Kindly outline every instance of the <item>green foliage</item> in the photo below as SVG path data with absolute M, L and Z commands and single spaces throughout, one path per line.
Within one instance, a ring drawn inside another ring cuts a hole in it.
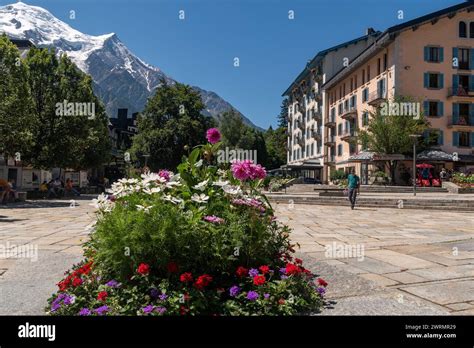
M 146 309 L 165 306 L 167 315 L 187 314 L 198 315 L 275 315 L 296 314 L 320 309 L 322 301 L 312 274 L 302 266 L 302 261 L 293 258 L 294 247 L 289 240 L 290 229 L 276 220 L 271 206 L 260 192 L 264 178 L 240 181 L 236 179 L 231 170 L 217 169 L 212 160 L 220 144 L 196 146 L 178 167 L 179 174 L 149 173 L 142 175 L 142 179 L 123 179 L 112 185 L 113 201 L 102 195 L 97 200 L 99 212 L 96 228 L 86 246 L 85 254 L 94 264 L 92 273 L 84 275 L 80 266 L 74 268 L 60 284 L 60 292 L 49 300 L 53 315 L 76 315 L 84 307 L 97 309 L 106 303 L 110 314 L 140 315 L 145 314 Z M 55 308 L 58 297 L 75 295 L 77 299 L 74 303 Z M 106 283 L 113 279 L 122 285 L 118 288 L 108 289 Z M 165 300 L 150 296 L 153 289 L 167 296 Z M 107 291 L 107 299 L 97 299 L 101 291 Z M 74 285 L 74 279 L 80 277 L 79 285 Z M 235 294 L 230 291 L 235 287 L 240 288 Z M 251 294 L 257 294 L 258 298 L 250 299 Z M 249 274 L 251 268 L 258 276 Z M 190 280 L 182 280 L 186 273 Z M 162 315 L 154 310 L 151 315 Z M 287 274 L 282 276 L 282 267 Z
M 211 127 L 214 123 L 212 119 L 201 114 L 204 107 L 199 93 L 193 90 L 190 86 L 178 83 L 169 85 L 164 79 L 161 86 L 156 91 L 155 95 L 149 99 L 143 113 L 138 119 L 138 127 L 139 133 L 134 137 L 131 152 L 132 156 L 143 164 L 143 154 L 151 154 L 147 164 L 151 169 L 166 168 L 174 169 L 180 163 L 182 156 L 187 154 L 185 147 L 191 148 L 205 141 L 205 130 Z
M 347 174 L 342 169 L 338 169 L 338 170 L 331 171 L 330 176 L 330 180 L 332 181 L 341 180 L 347 178 Z

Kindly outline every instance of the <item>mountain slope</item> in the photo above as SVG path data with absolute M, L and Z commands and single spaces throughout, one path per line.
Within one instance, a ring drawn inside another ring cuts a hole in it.
M 0 33 L 4 32 L 12 38 L 30 39 L 37 47 L 55 47 L 59 53 L 66 53 L 81 70 L 91 75 L 95 85 L 95 91 L 104 103 L 108 113 L 112 117 L 116 116 L 117 108 L 128 108 L 130 112 L 142 111 L 148 99 L 160 84 L 160 80 L 164 79 L 171 84 L 177 82 L 159 69 L 146 63 L 132 53 L 120 40 L 114 33 L 98 36 L 92 36 L 79 32 L 55 17 L 48 11 L 40 7 L 27 5 L 27 4 L 20 2 L 0 7 Z M 215 118 L 223 112 L 232 109 L 237 110 L 214 92 L 204 90 L 196 86 L 192 87 L 200 93 L 205 105 L 204 114 Z M 245 123 L 255 127 L 248 119 L 240 113 Z

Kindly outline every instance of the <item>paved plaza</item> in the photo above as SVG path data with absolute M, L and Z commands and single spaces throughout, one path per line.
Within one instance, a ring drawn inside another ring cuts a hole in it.
M 297 251 L 311 269 L 329 282 L 327 297 L 329 302 L 322 315 L 345 314 L 369 315 L 374 314 L 474 314 L 474 219 L 471 213 L 379 208 L 359 208 L 353 211 L 349 207 L 275 204 L 279 220 L 290 225 L 294 230 L 291 238 L 302 247 Z M 23 255 L 11 255 L 7 258 L 0 257 L 0 314 L 42 314 L 47 299 L 56 289 L 55 285 L 70 266 L 83 258 L 81 245 L 87 238 L 94 215 L 89 198 L 84 197 L 72 208 L 69 201 L 41 201 L 0 208 L 0 246 L 30 245 L 38 248 L 37 259 Z

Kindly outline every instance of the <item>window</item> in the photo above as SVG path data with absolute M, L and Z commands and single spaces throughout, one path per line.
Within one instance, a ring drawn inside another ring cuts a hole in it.
M 363 69 L 362 72 L 362 84 L 365 84 L 365 69 Z
M 429 101 L 427 110 L 424 112 L 427 112 L 427 116 L 440 116 L 440 103 L 436 101 Z
M 339 144 L 337 148 L 338 150 L 337 149 L 337 154 L 338 156 L 342 156 L 343 152 L 343 149 L 342 144 Z
M 362 126 L 368 126 L 369 124 L 369 115 L 367 111 L 365 111 L 362 115 Z
M 438 89 L 443 88 L 444 75 L 440 73 L 425 73 L 424 76 L 424 86 L 425 88 L 429 88 Z
M 343 105 L 341 102 L 338 106 L 338 113 L 340 116 L 343 112 Z
M 370 81 L 371 76 L 370 75 L 370 65 L 368 65 L 367 68 L 367 81 Z
M 467 70 L 471 69 L 470 68 L 469 64 L 470 60 L 470 49 L 464 48 L 459 48 L 458 51 L 458 69 Z
M 356 97 L 354 94 L 350 99 L 350 104 L 349 102 L 350 108 L 352 108 L 356 107 Z
M 435 47 L 428 46 L 424 47 L 424 57 L 425 61 L 431 62 L 438 63 L 443 61 L 443 48 L 441 47 Z
M 424 135 L 425 141 L 426 144 L 430 146 L 443 145 L 443 131 L 438 129 L 431 129 L 426 131 L 425 131 Z
M 362 94 L 362 102 L 367 102 L 368 98 L 368 88 L 364 88 L 366 89 L 363 89 Z
M 387 58 L 387 54 L 385 53 L 383 57 L 383 71 L 386 71 L 387 69 L 387 63 L 388 65 Z
M 469 28 L 470 32 L 470 38 L 474 38 L 474 22 L 470 22 L 470 30 Z
M 468 132 L 459 132 L 459 146 L 462 147 L 469 147 L 470 145 L 470 133 Z
M 378 58 L 377 63 L 377 74 L 378 76 L 381 72 L 381 60 L 382 59 Z
M 315 155 L 314 154 L 314 143 L 312 143 L 311 146 L 311 156 Z
M 467 36 L 467 26 L 465 22 L 461 21 L 460 23 L 459 21 L 459 37 L 462 38 L 466 38 Z
M 342 133 L 342 123 L 338 124 L 338 135 L 340 136 Z
M 354 77 L 354 88 L 357 89 L 358 85 L 358 79 L 356 74 Z
M 346 112 L 349 108 L 349 100 L 345 100 L 344 103 L 344 110 L 346 110 Z

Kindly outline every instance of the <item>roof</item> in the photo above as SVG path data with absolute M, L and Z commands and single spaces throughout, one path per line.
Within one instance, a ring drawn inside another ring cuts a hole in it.
M 416 159 L 422 161 L 420 160 L 435 161 L 453 161 L 453 155 L 452 155 L 440 150 L 426 150 L 421 152 L 421 153 L 417 155 Z
M 329 52 L 334 51 L 347 46 L 353 44 L 357 43 L 363 40 L 367 40 L 369 36 L 376 36 L 382 34 L 378 30 L 377 32 L 371 33 L 343 43 L 337 45 L 324 50 L 318 52 L 312 59 L 308 61 L 305 67 L 287 89 L 283 92 L 282 96 L 289 95 L 290 92 L 293 86 L 301 81 L 303 78 L 310 70 L 313 67 L 326 56 Z
M 344 72 L 349 72 L 363 62 L 373 54 L 386 46 L 387 43 L 393 41 L 396 35 L 397 34 L 412 27 L 421 25 L 441 17 L 447 16 L 462 10 L 467 9 L 474 11 L 474 0 L 467 0 L 465 2 L 436 11 L 431 13 L 414 19 L 398 25 L 393 26 L 387 29 L 368 47 L 352 60 L 352 61 L 348 66 L 343 68 L 326 82 L 322 87 L 325 88 L 329 87 L 341 79 L 345 75 Z

